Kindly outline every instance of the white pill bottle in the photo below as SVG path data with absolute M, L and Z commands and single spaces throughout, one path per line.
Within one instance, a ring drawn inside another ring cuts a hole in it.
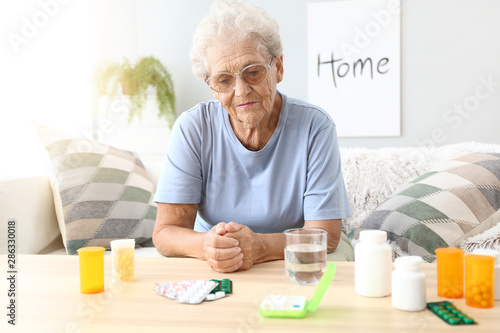
M 383 297 L 391 294 L 392 255 L 392 250 L 390 245 L 386 243 L 387 235 L 386 231 L 374 230 L 362 230 L 359 235 L 359 241 L 355 247 L 355 290 L 357 294 L 368 297 Z
M 423 311 L 426 307 L 426 288 L 425 275 L 421 270 L 423 259 L 419 256 L 407 256 L 397 258 L 394 262 L 395 269 L 392 273 L 392 305 L 397 309 L 405 311 Z
M 494 263 L 494 300 L 496 301 L 500 300 L 500 252 L 495 250 L 489 249 L 477 249 L 473 250 L 472 254 L 483 255 L 488 255 L 493 257 L 496 259 Z

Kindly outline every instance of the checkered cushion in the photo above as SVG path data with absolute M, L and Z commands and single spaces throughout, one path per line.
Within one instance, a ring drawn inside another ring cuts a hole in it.
M 156 214 L 156 205 L 153 201 L 154 184 L 150 180 L 142 163 L 135 153 L 125 151 L 100 143 L 72 137 L 45 126 L 38 126 L 38 134 L 50 156 L 55 175 L 56 181 L 52 182 L 57 216 L 64 243 L 68 254 L 77 254 L 76 250 L 85 246 L 102 246 L 109 249 L 111 239 L 134 238 L 139 246 L 152 246 L 152 235 Z
M 388 237 L 394 248 L 398 247 L 405 253 L 412 255 L 421 255 L 427 263 L 435 260 L 435 249 L 442 247 L 457 247 L 462 240 L 480 233 L 500 222 L 500 154 L 475 153 L 466 155 L 440 163 L 424 174 L 412 181 L 378 207 L 361 225 L 357 232 L 356 239 L 362 229 L 379 229 L 387 231 Z

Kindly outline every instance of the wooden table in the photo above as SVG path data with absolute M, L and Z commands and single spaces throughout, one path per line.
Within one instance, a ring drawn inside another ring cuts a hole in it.
M 354 291 L 354 263 L 337 262 L 337 273 L 318 310 L 310 313 L 304 319 L 286 319 L 264 318 L 258 312 L 259 303 L 268 294 L 302 295 L 310 299 L 314 291 L 315 286 L 300 286 L 289 281 L 285 275 L 283 260 L 256 265 L 248 271 L 224 274 L 214 272 L 202 261 L 191 259 L 169 258 L 136 258 L 136 281 L 129 283 L 111 283 L 111 257 L 105 257 L 105 293 L 90 295 L 81 294 L 79 288 L 79 265 L 78 256 L 19 255 L 17 259 L 16 312 L 16 332 L 207 332 L 426 332 L 500 332 L 500 309 L 498 301 L 493 309 L 478 309 L 466 306 L 464 299 L 452 300 L 456 306 L 474 318 L 480 324 L 472 326 L 450 326 L 427 310 L 413 313 L 396 310 L 391 306 L 391 298 L 368 298 L 357 295 Z M 211 278 L 219 279 L 228 278 L 233 281 L 234 294 L 214 302 L 204 302 L 198 305 L 181 304 L 153 292 L 155 282 L 173 282 Z M 436 265 L 426 263 L 424 268 L 427 278 L 427 301 L 441 301 L 436 292 Z M 4 327 L 11 330 L 12 326 L 6 324 L 6 300 L 2 305 L 2 325 L 0 331 L 5 333 Z M 2 297 L 6 296 L 7 280 L 2 277 Z M 2 268 L 7 260 L 3 255 Z

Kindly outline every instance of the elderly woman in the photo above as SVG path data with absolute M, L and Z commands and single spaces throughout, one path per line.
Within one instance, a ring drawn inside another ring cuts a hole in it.
M 291 228 L 320 228 L 328 231 L 328 244 L 329 260 L 353 260 L 353 249 L 342 229 L 342 219 L 351 216 L 341 169 L 335 125 L 326 112 L 315 106 L 286 96 L 276 90 L 277 84 L 283 80 L 284 70 L 282 47 L 277 23 L 261 9 L 252 5 L 238 2 L 214 2 L 211 7 L 209 15 L 201 22 L 195 33 L 191 56 L 194 73 L 212 89 L 215 100 L 200 104 L 182 114 L 173 127 L 163 171 L 159 183 L 155 200 L 159 204 L 153 239 L 157 250 L 166 256 L 193 257 L 205 260 L 215 271 L 228 272 L 248 269 L 257 263 L 284 258 L 284 230 Z

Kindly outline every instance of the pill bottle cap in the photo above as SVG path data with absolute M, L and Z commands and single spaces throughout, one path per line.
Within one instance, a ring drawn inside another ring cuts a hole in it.
M 483 255 L 473 254 L 469 254 L 464 257 L 466 263 L 469 262 L 474 262 L 475 264 L 482 265 L 489 265 L 496 260 L 496 259 L 489 255 Z
M 499 263 L 500 261 L 500 252 L 496 250 L 490 249 L 476 249 L 474 250 L 473 250 L 472 254 L 476 255 L 486 255 L 494 257 L 496 259 L 496 263 Z
M 418 270 L 421 266 L 423 262 L 423 261 L 422 257 L 418 256 L 406 256 L 402 257 L 399 257 L 395 259 L 394 264 L 396 269 L 413 269 Z
M 99 254 L 104 253 L 105 249 L 104 247 L 83 247 L 78 249 L 77 250 L 78 254 L 83 254 L 88 255 Z
M 381 243 L 385 242 L 387 239 L 387 234 L 385 231 L 377 230 L 364 230 L 360 232 L 359 237 L 360 241 L 372 242 Z
M 437 248 L 439 249 L 435 249 L 435 252 L 438 257 L 440 256 L 447 257 L 461 257 L 464 255 L 465 251 L 461 249 L 455 248 Z
M 120 239 L 111 241 L 110 240 L 110 244 L 112 249 L 125 248 L 134 248 L 135 246 L 135 239 Z

